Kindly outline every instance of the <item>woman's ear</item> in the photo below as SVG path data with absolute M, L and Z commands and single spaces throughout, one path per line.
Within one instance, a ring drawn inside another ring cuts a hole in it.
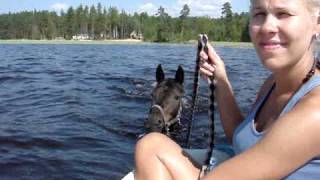
M 313 30 L 313 39 L 317 41 L 319 41 L 320 39 L 320 12 L 318 11 L 317 11 L 312 18 L 314 18 L 313 20 L 315 24 L 314 23 Z

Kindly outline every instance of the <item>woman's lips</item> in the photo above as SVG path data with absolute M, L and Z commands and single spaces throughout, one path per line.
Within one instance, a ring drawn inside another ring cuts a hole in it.
M 263 42 L 259 43 L 259 45 L 262 49 L 267 50 L 275 50 L 283 47 L 284 43 L 277 42 L 273 41 L 266 41 L 268 42 Z

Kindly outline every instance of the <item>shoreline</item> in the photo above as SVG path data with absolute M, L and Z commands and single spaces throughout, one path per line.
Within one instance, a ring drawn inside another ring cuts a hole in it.
M 82 45 L 99 44 L 150 44 L 154 44 L 152 43 L 159 44 L 175 44 L 180 45 L 178 44 L 185 45 L 194 45 L 198 42 L 195 40 L 191 40 L 187 42 L 176 42 L 160 43 L 141 41 L 143 40 L 127 39 L 107 40 L 39 40 L 19 39 L 10 39 L 6 40 L 0 40 L 0 44 L 58 44 L 68 44 L 75 45 L 80 44 L 78 45 L 84 44 Z M 214 46 L 219 47 L 248 47 L 248 48 L 253 47 L 252 43 L 250 42 L 229 42 L 215 41 L 211 41 L 213 42 L 209 42 Z
M 0 44 L 135 44 L 146 43 L 141 40 L 130 39 L 126 39 L 108 40 L 39 40 L 21 39 L 11 39 L 3 40 L 4 39 L 0 40 Z

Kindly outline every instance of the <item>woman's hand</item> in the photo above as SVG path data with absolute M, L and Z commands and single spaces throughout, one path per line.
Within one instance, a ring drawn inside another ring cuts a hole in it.
M 222 80 L 227 80 L 227 75 L 224 63 L 220 57 L 215 51 L 212 46 L 208 43 L 208 54 L 203 51 L 200 52 L 200 74 L 206 79 L 210 76 L 214 75 L 216 83 L 220 83 L 218 82 Z

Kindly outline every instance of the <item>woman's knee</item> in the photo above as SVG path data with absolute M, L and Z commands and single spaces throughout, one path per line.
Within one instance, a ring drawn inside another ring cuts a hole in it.
M 137 142 L 136 147 L 136 154 L 140 153 L 147 154 L 152 153 L 156 153 L 160 146 L 161 146 L 165 145 L 168 138 L 164 135 L 160 133 L 157 133 L 153 132 L 146 135 L 141 139 Z

